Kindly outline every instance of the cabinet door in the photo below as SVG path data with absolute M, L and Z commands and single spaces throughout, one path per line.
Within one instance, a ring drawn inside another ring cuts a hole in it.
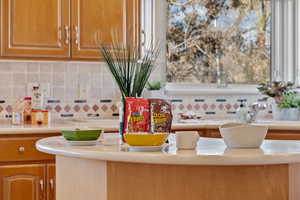
M 55 191 L 56 185 L 55 170 L 56 170 L 55 165 L 56 164 L 51 164 L 47 165 L 47 200 L 55 200 L 56 194 L 56 189 Z
M 37 165 L 22 165 L 4 166 L 0 166 L 0 199 L 3 200 L 45 200 L 45 188 L 46 190 L 45 183 L 46 169 L 45 165 L 41 165 L 35 164 Z
M 110 46 L 112 42 L 112 40 L 117 38 L 120 42 L 137 46 L 139 42 L 140 7 L 139 0 L 111 0 L 107 1 L 101 0 L 72 0 L 72 57 L 77 58 L 100 58 L 99 45 L 102 44 Z
M 70 28 L 69 23 L 70 17 L 69 8 L 70 10 L 69 0 L 2 0 L 2 27 L 1 31 L 2 35 L 1 51 L 3 56 L 34 57 L 65 57 L 69 56 L 70 46 L 69 37 L 70 39 Z

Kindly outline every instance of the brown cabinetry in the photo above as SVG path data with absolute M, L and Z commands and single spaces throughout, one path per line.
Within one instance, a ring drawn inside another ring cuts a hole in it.
M 56 192 L 55 191 L 56 180 L 55 175 L 55 164 L 48 164 L 47 167 L 47 200 L 53 200 L 57 199 L 55 197 Z
M 112 34 L 117 35 L 119 40 L 125 43 L 133 43 L 138 44 L 139 36 L 139 7 L 139 0 L 112 0 L 108 1 L 98 0 L 8 0 L 3 0 L 1 7 L 1 55 L 4 57 L 11 57 L 15 58 L 20 57 L 38 58 L 69 59 L 100 59 L 99 48 L 100 43 L 110 46 L 112 42 Z
M 1 47 L 2 56 L 33 57 L 67 57 L 70 55 L 69 50 L 70 48 L 67 39 L 67 31 L 65 30 L 69 25 L 69 0 L 4 0 L 2 2 L 2 25 L 1 32 L 2 36 Z
M 44 165 L 36 164 L 32 165 L 12 165 L 0 166 L 0 187 L 1 199 L 6 200 L 45 200 L 45 194 L 46 186 L 45 188 L 46 176 L 46 169 Z
M 35 142 L 39 139 L 50 136 L 47 134 L 22 134 L 24 135 L 0 134 L 0 139 L 0 200 L 55 200 L 55 157 L 52 155 L 44 154 L 35 149 Z
M 99 57 L 99 44 L 103 44 L 108 46 L 112 43 L 112 39 L 116 39 L 124 44 L 129 43 L 133 44 L 138 42 L 139 17 L 139 7 L 138 0 L 112 0 L 108 1 L 90 0 L 89 1 L 83 0 L 73 0 L 72 9 L 72 50 L 72 57 L 76 58 L 93 57 Z

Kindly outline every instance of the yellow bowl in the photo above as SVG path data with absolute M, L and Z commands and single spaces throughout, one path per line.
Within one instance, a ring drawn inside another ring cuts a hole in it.
M 168 136 L 168 133 L 164 133 L 146 134 L 148 133 L 144 134 L 127 133 L 124 137 L 125 137 L 125 141 L 131 146 L 160 146 L 164 144 Z

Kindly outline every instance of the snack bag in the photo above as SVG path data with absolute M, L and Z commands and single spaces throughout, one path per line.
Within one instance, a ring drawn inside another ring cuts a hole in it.
M 171 104 L 170 104 L 166 101 L 162 99 L 150 99 L 149 102 L 150 100 L 151 122 L 151 132 L 169 132 L 171 131 L 172 119 L 172 109 Z
M 129 132 L 149 132 L 150 130 L 150 109 L 149 102 L 147 99 L 141 98 L 135 98 L 127 97 L 125 100 L 125 110 L 124 129 L 125 134 Z

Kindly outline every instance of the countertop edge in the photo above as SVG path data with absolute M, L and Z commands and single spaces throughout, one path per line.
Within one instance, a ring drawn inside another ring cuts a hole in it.
M 234 166 L 257 165 L 276 165 L 285 164 L 300 163 L 300 154 L 291 154 L 289 155 L 285 154 L 279 155 L 273 156 L 275 155 L 248 156 L 212 155 L 197 155 L 189 157 L 182 155 L 174 155 L 161 152 L 165 155 L 157 155 L 144 153 L 122 152 L 109 152 L 93 151 L 81 152 L 70 150 L 72 149 L 65 150 L 62 148 L 58 148 L 46 146 L 42 144 L 50 138 L 40 139 L 36 144 L 36 147 L 39 151 L 50 154 L 54 154 L 58 156 L 72 157 L 85 159 L 100 160 L 116 162 L 140 163 L 151 164 L 176 165 L 197 165 L 210 166 Z

